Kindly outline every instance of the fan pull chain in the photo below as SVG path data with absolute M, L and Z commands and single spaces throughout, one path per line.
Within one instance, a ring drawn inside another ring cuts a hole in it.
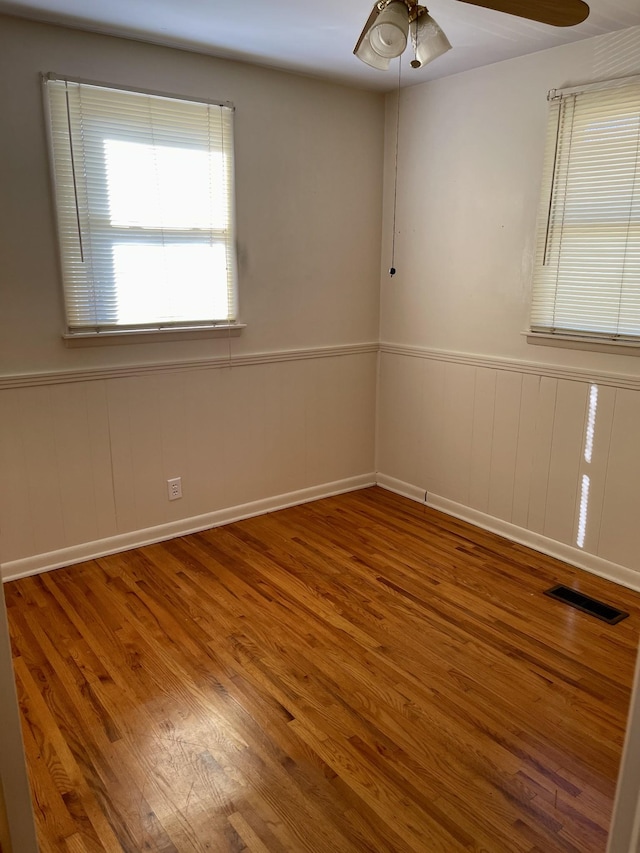
M 395 261 L 396 221 L 397 207 L 398 169 L 399 133 L 400 103 L 402 57 L 398 57 L 398 76 L 397 99 L 396 126 L 395 161 L 394 174 L 394 190 L 393 213 L 393 228 L 392 241 L 391 264 L 389 271 L 390 278 L 394 276 L 396 272 Z

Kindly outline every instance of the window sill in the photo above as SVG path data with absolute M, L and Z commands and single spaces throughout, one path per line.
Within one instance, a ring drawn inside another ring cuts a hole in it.
M 227 325 L 182 327 L 142 330 L 138 329 L 98 331 L 63 334 L 65 346 L 71 348 L 112 345 L 122 345 L 163 341 L 173 341 L 207 339 L 216 338 L 226 339 L 240 336 L 246 324 L 236 323 Z
M 526 338 L 528 343 L 534 345 L 617 354 L 621 354 L 633 356 L 640 356 L 640 341 L 614 340 L 600 339 L 576 335 L 543 333 L 527 331 L 521 332 Z

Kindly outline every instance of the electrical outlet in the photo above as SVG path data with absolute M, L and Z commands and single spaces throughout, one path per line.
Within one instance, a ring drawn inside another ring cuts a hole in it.
M 182 498 L 182 488 L 181 477 L 167 479 L 168 497 L 169 501 L 170 501 Z

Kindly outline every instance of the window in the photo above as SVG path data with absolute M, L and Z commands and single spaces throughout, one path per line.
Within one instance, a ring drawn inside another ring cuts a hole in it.
M 549 125 L 531 313 L 531 332 L 535 333 L 640 344 L 640 77 L 617 82 L 551 93 Z
M 231 107 L 47 78 L 50 131 L 68 334 L 232 325 L 236 319 L 236 275 L 233 203 L 233 112 Z

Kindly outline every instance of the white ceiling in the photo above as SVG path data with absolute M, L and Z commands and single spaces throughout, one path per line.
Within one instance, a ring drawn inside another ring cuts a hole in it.
M 371 8 L 372 0 L 192 0 L 22 0 L 0 0 L 0 12 L 185 48 L 223 57 L 245 60 L 269 66 L 328 78 L 379 91 L 389 91 L 397 85 L 397 73 L 392 69 L 384 72 L 369 68 L 353 56 L 352 50 Z M 453 49 L 423 69 L 415 70 L 408 67 L 408 51 L 403 66 L 403 85 L 409 85 L 543 49 L 640 24 L 640 0 L 588 0 L 592 12 L 583 24 L 568 28 L 556 28 L 470 5 L 459 0 L 429 0 L 429 10 L 448 36 Z

